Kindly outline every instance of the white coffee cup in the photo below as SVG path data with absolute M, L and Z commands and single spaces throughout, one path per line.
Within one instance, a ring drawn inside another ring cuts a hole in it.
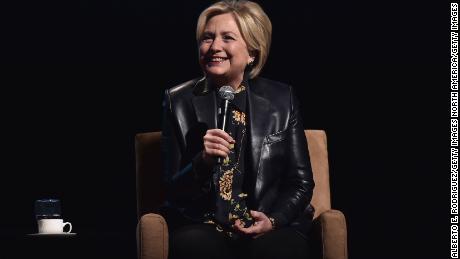
M 42 234 L 55 234 L 70 233 L 72 229 L 72 226 L 70 222 L 63 222 L 63 219 L 41 219 L 37 221 L 38 227 L 38 232 Z M 64 227 L 69 224 L 69 229 L 68 231 L 64 231 Z

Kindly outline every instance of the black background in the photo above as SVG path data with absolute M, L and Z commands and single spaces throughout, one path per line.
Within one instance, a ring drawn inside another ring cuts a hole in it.
M 165 89 L 200 75 L 195 37 L 197 15 L 213 1 L 156 1 L 130 0 L 96 1 L 82 0 L 70 2 L 14 1 L 0 4 L 1 43 L 1 124 L 0 231 L 3 248 L 21 247 L 21 236 L 37 231 L 33 213 L 33 200 L 50 197 L 62 199 L 64 219 L 73 222 L 74 230 L 84 239 L 97 242 L 113 258 L 135 258 L 136 195 L 135 190 L 134 137 L 135 133 L 161 130 L 161 101 Z M 291 1 L 259 1 L 273 22 L 273 40 L 270 56 L 261 76 L 293 84 L 300 99 L 306 128 L 325 129 L 328 135 L 332 199 L 333 207 L 344 212 L 347 218 L 350 258 L 446 258 L 449 254 L 449 188 L 449 53 L 450 5 L 446 2 L 429 3 L 316 1 Z

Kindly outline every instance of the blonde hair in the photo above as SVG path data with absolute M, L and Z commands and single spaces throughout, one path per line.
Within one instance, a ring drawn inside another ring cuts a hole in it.
M 207 21 L 217 15 L 229 13 L 233 15 L 251 56 L 255 58 L 253 65 L 249 69 L 249 77 L 252 78 L 256 77 L 261 71 L 267 60 L 271 42 L 272 26 L 268 17 L 261 7 L 257 3 L 244 0 L 228 0 L 218 2 L 210 6 L 201 13 L 198 19 L 196 37 L 198 44 L 200 43 Z

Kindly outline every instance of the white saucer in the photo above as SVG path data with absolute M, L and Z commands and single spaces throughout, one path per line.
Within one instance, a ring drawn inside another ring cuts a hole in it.
M 33 234 L 27 234 L 30 236 L 74 236 L 78 233 L 35 233 Z

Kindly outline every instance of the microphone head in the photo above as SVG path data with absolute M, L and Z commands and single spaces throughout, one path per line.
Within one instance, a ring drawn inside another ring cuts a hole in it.
M 232 87 L 227 85 L 220 87 L 218 94 L 221 99 L 228 100 L 233 100 L 234 98 L 234 91 Z

